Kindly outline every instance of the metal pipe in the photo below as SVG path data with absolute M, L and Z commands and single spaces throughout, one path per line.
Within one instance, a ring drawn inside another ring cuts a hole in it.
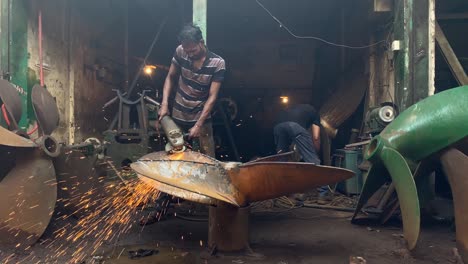
M 38 35 L 39 53 L 40 71 L 40 84 L 43 88 L 44 87 L 44 83 L 43 66 L 43 58 L 42 39 L 42 12 L 43 11 L 39 10 L 38 19 Z

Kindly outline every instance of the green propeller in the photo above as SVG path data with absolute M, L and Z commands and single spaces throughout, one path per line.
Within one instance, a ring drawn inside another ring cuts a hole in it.
M 418 194 L 409 163 L 416 163 L 460 141 L 468 136 L 468 116 L 467 112 L 468 100 L 468 86 L 463 86 L 445 91 L 429 97 L 415 104 L 403 112 L 377 136 L 371 140 L 364 157 L 372 163 L 356 209 L 353 221 L 364 205 L 390 176 L 395 186 L 399 201 L 403 220 L 404 235 L 409 249 L 413 249 L 416 245 L 419 236 L 420 220 L 420 212 Z

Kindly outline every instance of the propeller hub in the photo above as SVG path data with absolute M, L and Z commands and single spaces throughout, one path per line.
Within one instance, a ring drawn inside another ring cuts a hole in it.
M 365 158 L 370 161 L 373 162 L 374 162 L 377 160 L 380 153 L 384 145 L 383 141 L 380 136 L 377 136 L 373 138 L 369 144 L 367 149 L 365 153 Z

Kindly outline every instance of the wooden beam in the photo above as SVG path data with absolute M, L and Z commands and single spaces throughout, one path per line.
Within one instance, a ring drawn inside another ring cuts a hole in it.
M 444 33 L 437 21 L 435 23 L 435 34 L 436 40 L 448 65 L 459 85 L 468 85 L 468 78 L 454 51 L 453 50 Z

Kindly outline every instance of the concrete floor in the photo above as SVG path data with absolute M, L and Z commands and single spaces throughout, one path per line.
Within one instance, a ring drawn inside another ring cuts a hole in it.
M 357 226 L 350 223 L 350 213 L 303 208 L 283 213 L 263 213 L 251 215 L 251 245 L 255 252 L 263 254 L 263 259 L 254 258 L 239 254 L 223 254 L 206 259 L 200 257 L 206 252 L 207 230 L 207 222 L 197 222 L 178 219 L 173 217 L 165 221 L 143 227 L 135 225 L 130 232 L 123 236 L 114 245 L 107 244 L 95 254 L 95 259 L 89 258 L 85 263 L 206 263 L 214 264 L 229 263 L 281 264 L 330 263 L 350 263 L 350 257 L 363 257 L 369 263 L 457 263 L 453 251 L 455 246 L 454 234 L 447 225 L 431 225 L 423 228 L 417 249 L 411 253 L 405 250 L 400 227 L 396 226 L 378 227 L 371 227 L 367 225 Z M 36 244 L 27 252 L 12 252 L 15 254 L 7 263 L 37 263 L 46 259 L 50 254 L 51 249 L 44 244 Z M 137 260 L 130 260 L 127 255 L 129 250 L 136 250 L 140 248 L 160 250 L 158 254 Z M 64 223 L 57 220 L 50 227 L 42 239 L 45 239 Z M 0 249 L 0 263 L 5 263 L 5 256 L 12 255 L 11 251 Z M 68 263 L 69 255 L 53 260 L 57 263 Z M 65 244 L 70 255 L 75 249 L 73 244 Z M 54 243 L 60 245 L 61 241 Z M 31 255 L 37 256 L 31 259 Z

